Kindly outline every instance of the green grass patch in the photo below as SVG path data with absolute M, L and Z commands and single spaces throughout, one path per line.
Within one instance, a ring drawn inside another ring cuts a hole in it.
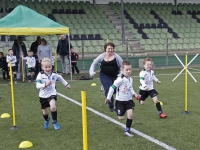
M 9 128 L 13 126 L 11 97 L 10 86 L 7 81 L 3 81 L 1 77 L 0 82 L 0 95 L 2 99 L 0 101 L 0 115 L 4 113 L 9 113 L 12 118 L 4 119 L 0 119 L 0 124 L 1 132 L 0 136 L 1 141 L 0 148 L 2 150 L 17 150 L 20 143 L 27 140 L 32 142 L 34 146 L 30 149 L 37 150 L 41 149 L 58 150 L 66 149 L 69 150 L 79 150 L 83 149 L 82 130 L 82 112 L 81 107 L 59 96 L 58 97 L 57 105 L 58 113 L 58 121 L 61 127 L 61 131 L 56 131 L 51 124 L 49 130 L 44 130 L 43 127 L 44 120 L 43 119 L 38 96 L 38 91 L 36 88 L 34 83 L 21 83 L 14 85 L 15 97 L 16 125 L 20 127 L 20 130 L 9 130 Z M 184 85 L 184 75 L 180 75 L 173 83 L 172 80 L 183 68 L 177 68 L 175 69 L 158 69 L 154 71 L 158 79 L 162 81 L 162 85 L 154 84 L 155 89 L 159 92 L 158 99 L 163 102 L 163 111 L 168 115 L 167 119 L 160 119 L 155 106 L 152 100 L 148 98 L 144 106 L 135 101 L 136 104 L 134 112 L 134 117 L 132 127 L 169 145 L 177 149 L 183 150 L 190 149 L 194 150 L 200 148 L 199 137 L 200 132 L 198 119 L 199 115 L 199 100 L 198 94 L 199 84 L 194 82 L 188 74 L 188 107 L 189 115 L 183 115 L 184 109 L 184 100 L 185 96 Z M 123 135 L 123 128 L 87 110 L 88 136 L 88 147 L 92 150 L 107 150 L 111 149 L 118 150 L 125 149 L 130 150 L 134 149 L 143 150 L 149 149 L 150 150 L 162 150 L 163 148 L 135 134 L 134 138 L 128 138 Z M 74 80 L 79 75 L 75 75 L 72 81 L 70 80 L 70 76 L 64 76 L 71 85 L 71 89 L 69 90 L 64 87 L 59 81 L 57 84 L 57 91 L 62 94 L 75 100 L 81 103 L 81 91 L 86 90 L 87 106 L 92 108 L 114 119 L 118 120 L 115 112 L 109 112 L 108 106 L 104 104 L 105 97 L 104 92 L 100 90 L 101 85 L 97 75 L 93 80 L 84 80 L 86 81 Z M 139 90 L 139 70 L 134 70 L 132 74 L 134 82 L 134 89 L 138 94 Z M 191 71 L 196 80 L 200 82 L 200 77 L 198 72 Z M 92 83 L 96 83 L 98 86 L 91 86 Z M 125 123 L 125 120 L 119 122 Z

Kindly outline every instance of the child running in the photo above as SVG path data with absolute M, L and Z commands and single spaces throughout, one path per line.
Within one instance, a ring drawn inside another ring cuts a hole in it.
M 48 107 L 50 107 L 52 119 L 52 123 L 55 129 L 56 130 L 60 130 L 60 127 L 58 123 L 57 122 L 57 115 L 56 100 L 57 102 L 56 90 L 55 85 L 56 87 L 56 80 L 59 80 L 66 88 L 70 89 L 70 85 L 63 79 L 63 77 L 55 72 L 52 72 L 52 63 L 50 58 L 44 58 L 41 63 L 41 66 L 42 70 L 38 75 L 36 79 L 37 83 L 36 84 L 36 88 L 39 89 L 40 89 L 39 94 L 40 101 L 44 119 L 45 121 L 44 126 L 45 130 L 49 128 L 49 124 L 50 118 L 48 115 Z
M 33 57 L 33 53 L 30 49 L 28 52 L 28 56 L 23 58 L 26 60 L 26 64 L 28 65 L 28 81 L 30 84 L 31 80 L 31 75 L 33 80 L 34 79 L 33 75 L 34 76 L 35 69 L 36 61 L 35 57 Z
M 145 103 L 145 99 L 149 96 L 151 97 L 156 105 L 157 111 L 158 109 L 158 113 L 160 117 L 161 118 L 166 118 L 167 116 L 162 110 L 160 102 L 159 102 L 157 97 L 158 93 L 153 87 L 153 80 L 159 84 L 161 84 L 161 81 L 160 81 L 155 77 L 154 72 L 152 69 L 152 62 L 151 58 L 145 58 L 143 62 L 144 68 L 140 73 L 139 75 L 140 79 L 140 90 L 139 95 L 140 93 L 141 97 L 139 101 L 142 105 Z
M 123 61 L 122 64 L 122 74 L 118 75 L 117 79 L 115 80 L 113 84 L 109 89 L 108 96 L 107 94 L 107 99 L 105 100 L 105 104 L 109 103 L 113 94 L 115 89 L 116 89 L 116 109 L 117 115 L 120 120 L 124 119 L 124 114 L 127 113 L 126 127 L 124 131 L 124 135 L 131 137 L 135 136 L 130 132 L 130 130 L 133 119 L 133 111 L 135 104 L 133 101 L 133 96 L 136 97 L 138 96 L 133 89 L 132 84 L 133 86 L 133 79 L 131 78 L 132 66 L 129 61 Z
M 16 56 L 13 55 L 13 50 L 11 49 L 9 49 L 8 52 L 9 53 L 6 57 L 6 61 L 8 64 L 9 75 L 11 76 L 12 74 L 10 72 L 10 63 L 8 62 L 11 62 L 12 70 L 12 71 L 14 75 L 14 79 L 16 85 L 17 84 L 17 80 L 16 69 L 17 71 L 16 67 L 16 63 L 17 61 Z

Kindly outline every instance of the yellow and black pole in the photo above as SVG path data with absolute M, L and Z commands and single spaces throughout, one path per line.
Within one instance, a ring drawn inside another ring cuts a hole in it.
M 82 118 L 83 132 L 83 150 L 88 150 L 88 145 L 87 130 L 87 121 L 86 106 L 86 91 L 81 91 L 82 106 Z
M 186 53 L 185 58 L 185 109 L 183 113 L 187 114 L 188 112 L 188 56 Z
M 55 52 L 55 64 L 54 62 L 55 68 L 55 72 L 59 71 L 58 70 L 57 62 L 58 58 L 56 50 Z
M 13 82 L 13 78 L 12 65 L 10 60 L 9 62 L 9 66 L 10 72 L 9 70 L 10 78 L 11 92 L 12 106 L 13 121 L 13 127 L 10 128 L 10 130 L 16 130 L 20 128 L 16 126 L 16 119 L 15 110 L 14 95 L 14 89 Z

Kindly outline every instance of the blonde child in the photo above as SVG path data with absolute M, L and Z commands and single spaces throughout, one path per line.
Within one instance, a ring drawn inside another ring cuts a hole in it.
M 55 129 L 56 130 L 60 130 L 60 127 L 57 121 L 57 115 L 56 100 L 57 102 L 56 90 L 55 85 L 56 87 L 56 80 L 59 80 L 66 88 L 70 89 L 70 85 L 63 79 L 63 77 L 55 72 L 52 72 L 52 63 L 50 58 L 44 58 L 41 62 L 41 66 L 42 70 L 38 75 L 36 79 L 37 83 L 36 84 L 36 88 L 39 89 L 40 89 L 39 94 L 40 101 L 44 119 L 45 120 L 44 127 L 46 129 L 50 128 L 49 127 L 49 123 L 50 119 L 48 115 L 48 107 L 50 107 L 50 109 L 52 117 L 52 123 Z
M 158 109 L 158 113 L 160 117 L 161 118 L 166 118 L 167 116 L 162 110 L 160 102 L 159 102 L 157 97 L 158 93 L 153 87 L 153 80 L 159 84 L 161 84 L 161 81 L 160 81 L 155 77 L 154 72 L 152 69 L 152 62 L 151 58 L 145 58 L 143 62 L 144 68 L 140 73 L 139 75 L 140 79 L 140 90 L 139 95 L 140 93 L 141 97 L 139 101 L 143 106 L 144 104 L 146 99 L 149 95 L 151 97 L 156 105 L 157 111 Z
M 131 137 L 133 137 L 133 135 L 130 131 L 131 125 L 132 125 L 133 115 L 133 111 L 135 104 L 133 101 L 133 96 L 136 97 L 138 96 L 133 89 L 132 84 L 133 86 L 133 80 L 131 77 L 132 67 L 129 61 L 123 61 L 122 64 L 122 74 L 120 74 L 109 89 L 108 96 L 107 94 L 107 99 L 105 100 L 105 104 L 111 102 L 111 98 L 115 90 L 116 90 L 116 111 L 118 118 L 118 119 L 122 120 L 124 119 L 124 115 L 125 113 L 127 114 L 126 127 L 124 131 L 124 135 Z

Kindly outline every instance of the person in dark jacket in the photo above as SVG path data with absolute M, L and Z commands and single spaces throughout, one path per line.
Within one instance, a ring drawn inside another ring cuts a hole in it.
M 21 71 L 22 71 L 21 64 L 22 66 L 22 54 L 24 58 L 25 57 L 27 56 L 27 51 L 26 46 L 22 40 L 22 37 L 19 36 L 17 40 L 15 40 L 12 48 L 15 56 L 16 56 L 18 65 L 17 68 L 18 68 L 17 71 L 17 78 L 20 79 L 22 74 Z M 24 68 L 23 68 L 25 72 L 26 75 L 25 63 L 24 64 Z M 24 60 L 23 61 L 25 62 Z
M 41 37 L 39 36 L 38 35 L 36 41 L 32 43 L 30 49 L 33 53 L 33 55 L 37 55 L 38 46 L 41 44 Z
M 40 65 L 38 59 L 37 53 L 38 47 L 41 43 L 41 37 L 39 36 L 37 36 L 37 40 L 31 44 L 30 50 L 33 51 L 33 58 L 34 56 L 36 60 L 35 73 L 35 78 L 36 78 L 40 70 Z
M 60 58 L 63 71 L 63 75 L 64 74 L 70 75 L 69 66 L 69 54 L 71 49 L 73 49 L 72 45 L 70 45 L 72 44 L 67 41 L 69 40 L 67 40 L 65 35 L 61 35 L 60 38 L 62 38 L 58 41 L 57 50 L 57 54 L 59 54 Z M 69 48 L 70 46 L 70 50 Z
M 5 58 L 3 52 L 0 52 L 0 70 L 2 70 L 3 74 L 3 78 L 5 81 L 7 76 L 7 80 L 9 80 L 9 76 L 8 67 L 6 60 L 6 56 Z

